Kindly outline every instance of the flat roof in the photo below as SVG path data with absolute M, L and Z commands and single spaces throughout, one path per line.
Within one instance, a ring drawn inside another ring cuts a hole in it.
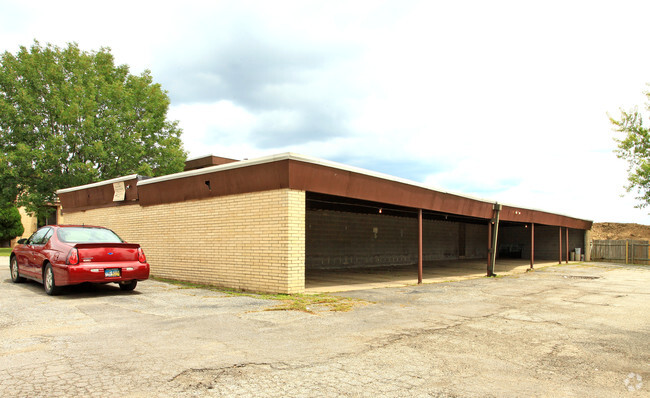
M 229 170 L 285 160 L 292 160 L 324 166 L 365 175 L 399 183 L 406 184 L 446 194 L 449 194 L 473 200 L 492 204 L 497 203 L 507 206 L 536 211 L 546 211 L 539 209 L 519 206 L 478 197 L 457 192 L 440 189 L 439 188 L 383 173 L 348 165 L 341 163 L 289 152 L 279 154 L 266 156 L 248 160 L 242 160 L 226 164 L 207 167 L 195 170 L 191 170 L 152 178 L 138 182 L 138 186 L 140 186 L 177 179 L 213 173 L 217 171 Z M 552 213 L 558 215 L 572 217 L 567 215 L 559 213 Z
M 127 180 L 137 179 L 143 177 L 136 174 L 132 174 L 127 176 L 119 177 L 108 180 L 98 182 L 79 186 L 56 190 L 55 192 L 57 195 L 86 189 L 98 187 L 111 184 L 118 182 L 129 181 Z
M 212 173 L 216 171 L 229 170 L 285 160 L 292 160 L 324 166 L 374 177 L 437 191 L 437 192 L 446 193 L 488 203 L 495 203 L 495 202 L 469 195 L 447 191 L 435 188 L 410 180 L 386 174 L 327 160 L 303 155 L 290 152 L 247 160 L 242 160 L 230 163 L 181 172 L 163 176 L 150 178 L 146 180 L 138 182 L 139 186 L 176 179 Z
M 143 180 L 136 174 L 87 185 L 58 190 L 57 195 L 111 184 L 115 182 L 137 179 L 138 194 L 140 205 L 153 205 L 208 197 L 286 188 L 393 204 L 402 206 L 489 219 L 492 215 L 492 208 L 497 202 L 460 193 L 441 190 L 414 181 L 339 163 L 289 152 L 196 169 Z M 562 214 L 507 204 L 498 202 L 503 206 L 502 219 L 517 222 L 531 222 L 552 225 L 568 226 L 572 228 L 590 229 L 592 222 Z

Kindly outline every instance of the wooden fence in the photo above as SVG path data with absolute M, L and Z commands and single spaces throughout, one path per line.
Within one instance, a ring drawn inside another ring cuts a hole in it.
M 635 264 L 650 265 L 650 245 L 648 241 L 638 240 L 593 240 L 591 251 L 591 257 L 592 261 L 602 261 L 615 262 L 629 264 Z

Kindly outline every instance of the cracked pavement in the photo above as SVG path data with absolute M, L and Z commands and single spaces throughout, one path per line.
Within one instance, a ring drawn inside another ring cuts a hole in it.
M 650 267 L 603 265 L 572 265 L 547 268 L 523 275 L 406 287 L 351 291 L 341 295 L 369 301 L 346 313 L 321 311 L 314 315 L 300 312 L 264 311 L 276 302 L 197 289 L 185 289 L 155 281 L 142 282 L 134 292 L 121 292 L 117 286 L 80 286 L 66 289 L 63 296 L 48 297 L 38 283 L 11 284 L 7 264 L 0 263 L 0 396 L 24 397 L 121 396 L 197 397 L 201 396 L 256 397 L 377 397 L 477 397 L 562 396 L 583 397 L 650 396 Z M 634 374 L 634 386 L 629 381 L 629 375 Z

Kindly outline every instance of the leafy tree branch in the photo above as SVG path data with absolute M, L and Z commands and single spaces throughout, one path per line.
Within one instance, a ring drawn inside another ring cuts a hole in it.
M 616 152 L 618 157 L 626 160 L 628 164 L 628 184 L 625 186 L 628 192 L 634 191 L 637 195 L 636 199 L 640 202 L 636 207 L 641 208 L 647 207 L 650 203 L 650 133 L 647 127 L 644 126 L 643 116 L 637 109 L 627 112 L 622 110 L 620 120 L 610 119 L 617 132 L 625 134 L 622 139 L 614 138 L 618 145 Z M 645 103 L 646 110 L 650 111 L 650 103 Z M 646 92 L 646 97 L 650 100 L 650 92 Z
M 166 120 L 170 102 L 166 92 L 153 79 L 149 70 L 137 76 L 130 74 L 127 65 L 115 65 L 113 56 L 108 48 L 89 52 L 81 50 L 75 42 L 62 48 L 49 44 L 42 46 L 37 40 L 30 48 L 21 47 L 17 54 L 6 52 L 0 56 L 0 181 L 0 201 L 24 206 L 31 212 L 38 212 L 46 208 L 47 203 L 54 201 L 54 190 L 135 173 L 151 176 L 157 176 L 182 171 L 186 157 L 180 137 L 182 133 L 177 122 Z

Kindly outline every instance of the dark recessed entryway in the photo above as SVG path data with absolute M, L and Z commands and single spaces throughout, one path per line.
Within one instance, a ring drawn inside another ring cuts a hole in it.
M 418 210 L 400 206 L 308 192 L 306 197 L 305 286 L 307 292 L 349 290 L 379 286 L 412 284 L 418 282 Z M 429 211 L 423 211 L 422 251 L 423 283 L 486 276 L 487 265 L 489 234 L 487 220 Z M 503 222 L 498 234 L 496 274 L 523 272 L 530 268 L 531 244 L 531 231 L 527 223 Z M 559 248 L 557 227 L 537 225 L 535 239 L 535 258 L 538 265 L 557 263 Z M 575 229 L 570 235 L 570 246 L 581 247 L 583 243 L 581 231 Z

